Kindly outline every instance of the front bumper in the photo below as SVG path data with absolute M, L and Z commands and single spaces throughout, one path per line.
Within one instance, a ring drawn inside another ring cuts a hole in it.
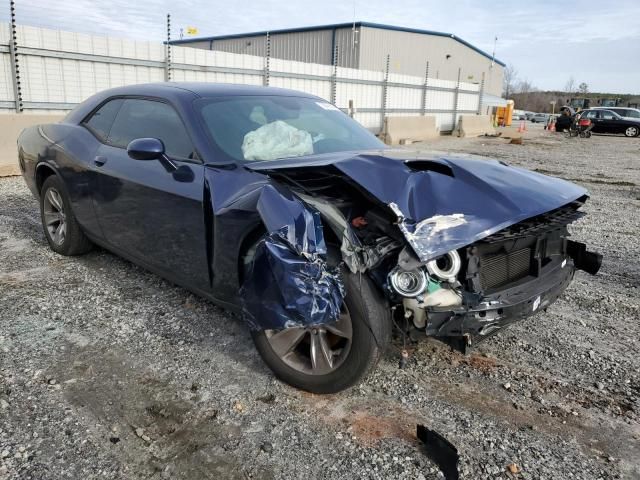
M 426 334 L 430 336 L 456 338 L 463 340 L 465 346 L 483 339 L 512 323 L 530 316 L 548 307 L 561 295 L 571 282 L 576 268 L 571 258 L 566 259 L 549 268 L 542 276 L 510 288 L 482 297 L 476 307 L 461 307 L 454 309 L 443 309 L 431 308 L 427 310 Z

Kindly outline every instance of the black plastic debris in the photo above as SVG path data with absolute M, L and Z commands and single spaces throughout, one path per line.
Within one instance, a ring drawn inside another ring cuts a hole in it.
M 458 468 L 459 462 L 459 455 L 457 449 L 446 439 L 438 433 L 422 425 L 417 425 L 417 436 L 424 444 L 426 448 L 426 454 L 439 468 L 444 475 L 445 480 L 459 480 L 459 472 Z

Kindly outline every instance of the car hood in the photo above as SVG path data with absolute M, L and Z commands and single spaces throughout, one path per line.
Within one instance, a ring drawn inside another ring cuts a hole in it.
M 566 181 L 506 164 L 499 161 L 464 155 L 428 154 L 406 150 L 383 149 L 378 151 L 356 152 L 343 152 L 252 163 L 244 165 L 250 170 L 267 174 L 286 174 L 305 170 L 309 173 L 338 174 L 362 189 L 397 214 L 399 227 L 421 261 L 427 261 L 451 250 L 460 248 L 523 220 L 542 214 L 566 205 L 587 195 L 586 189 Z

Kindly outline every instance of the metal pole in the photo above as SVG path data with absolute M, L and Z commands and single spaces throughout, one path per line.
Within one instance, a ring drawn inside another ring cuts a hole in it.
M 10 52 L 10 59 L 15 106 L 16 113 L 23 113 L 23 108 L 19 65 L 17 39 L 17 31 L 15 9 L 15 0 L 10 0 L 10 42 L 9 46 Z
M 335 105 L 336 104 L 337 90 L 337 79 L 338 57 L 338 47 L 339 46 L 335 45 L 333 55 L 333 70 L 331 80 L 331 103 Z
M 453 130 L 455 131 L 457 124 L 457 119 L 458 105 L 460 85 L 461 72 L 461 68 L 459 68 L 458 71 L 457 79 L 456 88 L 454 92 L 453 118 Z
M 423 87 L 422 95 L 422 99 L 421 114 L 423 117 L 426 113 L 427 103 L 428 79 L 429 81 L 429 63 L 427 60 L 426 64 L 425 75 L 425 79 Z
M 478 105 L 477 114 L 480 115 L 482 114 L 482 110 L 483 100 L 485 85 L 485 72 L 482 72 L 482 74 L 480 88 L 478 101 Z
M 170 14 L 167 14 L 166 21 L 167 32 L 167 36 L 165 52 L 165 81 L 170 82 L 171 80 L 171 43 L 170 45 L 171 37 L 171 21 Z
M 266 34 L 266 44 L 265 59 L 263 77 L 263 82 L 264 86 L 269 86 L 270 80 L 270 65 L 271 47 L 271 43 L 270 34 L 268 31 Z
M 390 59 L 390 55 L 387 55 L 386 60 L 385 74 L 384 79 L 382 85 L 382 97 L 381 120 L 381 132 L 384 132 L 384 127 L 387 108 L 388 94 L 388 83 L 389 77 Z

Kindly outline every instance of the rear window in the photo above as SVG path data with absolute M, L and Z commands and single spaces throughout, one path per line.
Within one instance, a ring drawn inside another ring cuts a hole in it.
M 110 129 L 123 101 L 122 99 L 114 99 L 106 103 L 92 114 L 92 115 L 83 122 L 86 127 L 94 133 L 100 140 L 105 141 L 108 137 Z
M 622 116 L 633 118 L 640 118 L 640 111 L 631 109 L 616 109 L 615 112 Z

